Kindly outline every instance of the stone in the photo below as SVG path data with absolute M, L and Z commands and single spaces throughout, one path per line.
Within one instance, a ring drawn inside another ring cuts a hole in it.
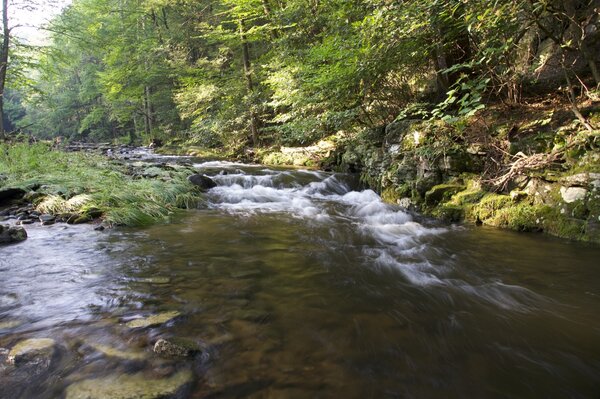
M 159 379 L 151 378 L 143 373 L 133 374 L 119 374 L 101 378 L 85 380 L 70 385 L 66 390 L 66 399 L 153 399 L 178 397 L 188 384 L 192 383 L 193 379 L 193 373 L 189 370 L 184 370 L 175 374 L 168 378 L 161 378 Z
M 11 320 L 7 321 L 0 321 L 0 330 L 7 330 L 15 328 L 20 326 L 21 324 L 22 326 L 22 322 L 17 320 Z
M 132 320 L 126 323 L 126 326 L 130 328 L 145 328 L 160 325 L 168 322 L 181 315 L 178 311 L 171 311 L 154 315 L 144 318 Z
M 23 197 L 24 200 L 28 202 L 32 202 L 39 198 L 44 197 L 44 195 L 45 194 L 34 191 L 29 191 L 31 192 L 27 192 Z
M 561 187 L 560 191 L 563 201 L 567 203 L 572 203 L 581 200 L 585 199 L 588 192 L 585 188 L 577 187 Z
M 397 200 L 397 205 L 402 208 L 406 209 L 410 209 L 414 208 L 414 204 L 415 205 L 412 199 L 407 197 Z
M 39 219 L 42 225 L 46 226 L 47 225 L 51 225 L 55 223 L 56 219 L 57 218 L 53 215 L 47 214 L 43 214 L 39 216 Z
M 202 190 L 208 190 L 213 188 L 217 186 L 217 185 L 212 179 L 207 176 L 200 174 L 196 174 L 188 177 L 188 181 L 193 184 L 197 186 Z
M 23 241 L 27 239 L 27 234 L 25 229 L 21 227 L 13 227 L 5 225 L 0 225 L 0 245 L 4 245 L 8 244 L 17 243 Z
M 513 190 L 510 192 L 510 196 L 513 201 L 516 202 L 520 201 L 526 198 L 527 198 L 528 194 L 527 192 L 518 190 Z
M 89 346 L 93 348 L 96 351 L 106 356 L 125 360 L 136 361 L 143 360 L 148 357 L 145 352 L 133 351 L 125 351 L 114 348 L 113 347 L 96 343 L 89 343 Z
M 18 199 L 22 199 L 26 192 L 25 190 L 18 188 L 8 188 L 0 190 L 0 204 L 1 204 L 8 201 Z
M 452 184 L 442 184 L 435 186 L 425 194 L 425 200 L 426 204 L 430 205 L 434 205 L 449 199 L 453 195 L 457 193 L 466 189 L 466 187 L 462 185 Z
M 154 352 L 159 355 L 169 357 L 187 357 L 192 355 L 200 351 L 201 349 L 198 344 L 193 341 L 179 338 L 172 338 L 168 339 L 160 338 L 155 344 L 153 348 Z
M 579 173 L 571 176 L 563 177 L 560 181 L 562 184 L 568 187 L 586 187 L 590 185 L 595 186 L 595 182 L 600 180 L 600 173 Z
M 49 365 L 50 362 L 56 350 L 56 344 L 54 340 L 49 338 L 43 338 L 39 339 L 28 339 L 20 342 L 13 347 L 9 353 L 7 359 L 8 363 L 17 366 L 28 364 L 40 364 Z

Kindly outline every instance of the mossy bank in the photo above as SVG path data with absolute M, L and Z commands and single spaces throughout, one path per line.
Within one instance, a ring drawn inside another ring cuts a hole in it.
M 441 121 L 413 119 L 400 119 L 379 129 L 367 129 L 339 134 L 314 146 L 301 149 L 287 148 L 264 154 L 258 160 L 268 164 L 285 164 L 310 166 L 360 174 L 363 183 L 381 194 L 384 200 L 450 222 L 466 222 L 530 232 L 543 232 L 553 236 L 580 241 L 600 242 L 600 131 L 588 131 L 574 121 L 570 112 L 554 105 L 543 106 L 539 105 L 512 109 L 502 106 L 491 107 L 475 117 L 448 123 Z M 592 109 L 586 113 L 592 119 L 599 119 Z

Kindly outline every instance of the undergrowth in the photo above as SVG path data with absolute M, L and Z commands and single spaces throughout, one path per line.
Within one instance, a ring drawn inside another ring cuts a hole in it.
M 196 206 L 201 198 L 196 188 L 186 180 L 186 172 L 172 172 L 169 180 L 149 179 L 135 179 L 127 174 L 126 166 L 102 156 L 84 153 L 67 153 L 53 150 L 44 144 L 18 144 L 12 145 L 0 144 L 0 173 L 6 177 L 0 181 L 0 187 L 19 187 L 28 190 L 35 188 L 44 195 L 34 203 L 40 211 L 54 214 L 75 213 L 83 215 L 92 210 L 102 213 L 104 221 L 113 225 L 140 226 L 165 221 L 179 208 L 188 208 Z

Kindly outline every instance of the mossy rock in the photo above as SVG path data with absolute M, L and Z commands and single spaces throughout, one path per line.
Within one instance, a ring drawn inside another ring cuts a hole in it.
M 442 220 L 448 223 L 456 223 L 464 220 L 465 216 L 465 211 L 463 207 L 452 205 L 443 205 L 438 207 L 433 211 L 432 215 L 437 218 Z
M 163 324 L 168 322 L 180 316 L 180 313 L 177 311 L 170 311 L 146 317 L 146 318 L 132 320 L 126 323 L 126 326 L 130 328 L 143 328 L 155 326 Z
M 511 202 L 511 198 L 506 195 L 490 194 L 486 194 L 481 200 L 473 209 L 474 216 L 483 222 L 494 217 L 498 211 L 506 206 Z
M 539 206 L 522 203 L 517 205 L 509 206 L 499 209 L 495 216 L 495 223 L 500 227 L 506 227 L 518 231 L 530 232 L 543 230 L 540 208 Z
M 71 385 L 66 390 L 66 399 L 153 399 L 177 397 L 185 387 L 193 381 L 193 374 L 188 369 L 177 373 L 168 378 L 158 379 L 152 378 L 142 373 L 132 375 L 126 374 L 122 374 L 101 378 L 81 381 Z
M 467 189 L 467 190 L 462 191 L 455 194 L 452 199 L 452 203 L 459 205 L 474 204 L 479 202 L 486 194 L 486 192 L 480 189 L 472 190 Z
M 47 338 L 38 338 L 36 339 L 28 339 L 20 342 L 13 347 L 9 353 L 7 358 L 7 362 L 16 366 L 31 363 L 44 363 L 49 364 L 50 360 L 54 355 L 56 348 L 56 343 L 53 339 Z
M 192 355 L 201 351 L 201 347 L 194 341 L 186 338 L 169 338 L 167 339 L 161 338 L 154 344 L 153 350 L 156 354 L 167 357 L 187 357 Z
M 425 195 L 425 203 L 430 206 L 437 204 L 448 201 L 451 197 L 457 193 L 466 189 L 465 185 L 451 184 L 441 184 L 435 186 L 428 191 Z
M 410 197 L 411 191 L 409 186 L 405 184 L 406 185 L 388 187 L 383 190 L 381 194 L 382 199 L 386 202 L 393 204 L 397 204 L 399 200 L 403 198 Z
M 147 359 L 148 355 L 144 352 L 127 350 L 120 350 L 116 348 L 109 346 L 96 343 L 89 343 L 90 347 L 97 351 L 105 356 L 120 359 L 131 361 L 141 361 Z

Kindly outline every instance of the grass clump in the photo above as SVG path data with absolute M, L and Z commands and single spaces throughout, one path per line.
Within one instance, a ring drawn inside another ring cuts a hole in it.
M 111 160 L 103 156 L 86 153 L 68 153 L 52 150 L 47 144 L 18 144 L 12 145 L 0 144 L 0 169 L 6 178 L 0 182 L 0 187 L 20 187 L 26 189 L 41 187 L 37 190 L 45 195 L 36 202 L 37 209 L 42 212 L 55 214 L 70 213 L 85 215 L 91 210 L 100 211 L 104 220 L 112 225 L 140 226 L 165 221 L 179 208 L 189 208 L 197 206 L 201 198 L 198 189 L 186 180 L 189 172 L 182 170 L 169 171 L 169 179 L 134 178 L 123 164 Z

